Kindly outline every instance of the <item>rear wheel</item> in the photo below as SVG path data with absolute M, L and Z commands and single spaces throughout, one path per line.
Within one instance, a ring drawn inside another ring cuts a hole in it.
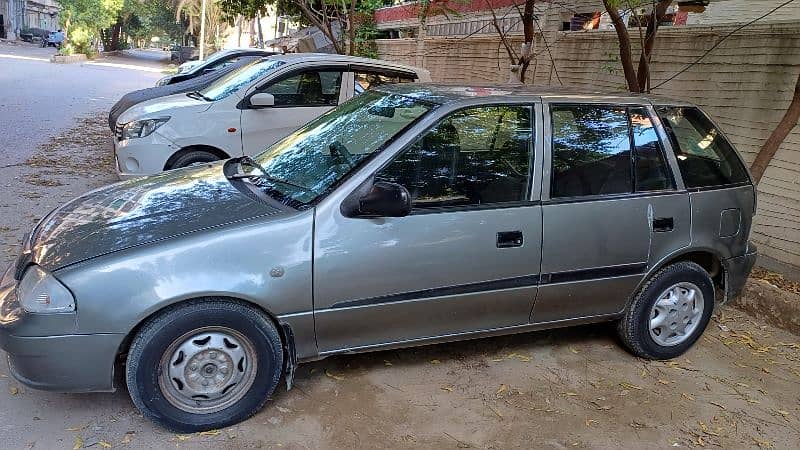
M 714 290 L 713 283 L 708 273 L 700 266 L 691 262 L 678 262 L 658 271 L 643 287 L 632 301 L 618 327 L 620 338 L 629 350 L 638 356 L 650 359 L 669 359 L 681 355 L 695 343 L 707 326 L 714 306 Z
M 133 340 L 127 359 L 126 382 L 133 402 L 143 415 L 166 428 L 179 432 L 193 432 L 225 427 L 249 418 L 262 407 L 277 385 L 281 373 L 283 358 L 281 340 L 272 322 L 260 311 L 251 305 L 220 300 L 207 300 L 187 303 L 172 307 L 147 322 Z
M 199 150 L 193 150 L 182 155 L 175 159 L 170 166 L 169 169 L 174 169 L 186 167 L 193 165 L 206 163 L 221 160 L 216 154 L 207 151 Z

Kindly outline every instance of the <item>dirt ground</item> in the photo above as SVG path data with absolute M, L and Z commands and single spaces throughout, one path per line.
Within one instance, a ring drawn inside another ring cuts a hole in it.
M 176 435 L 158 428 L 138 415 L 123 388 L 115 394 L 70 395 L 33 391 L 10 378 L 5 363 L 0 363 L 0 438 L 5 448 L 238 448 L 645 448 L 721 447 L 795 449 L 800 441 L 800 338 L 730 307 L 723 307 L 717 313 L 699 343 L 687 355 L 671 362 L 650 362 L 632 357 L 617 345 L 611 325 L 587 326 L 418 348 L 336 357 L 300 367 L 294 390 L 287 392 L 282 384 L 266 408 L 249 421 L 227 429 L 191 435 Z M 0 263 L 8 264 L 17 252 L 20 237 L 51 208 L 84 191 L 113 181 L 110 135 L 102 117 L 92 117 L 43 146 L 28 163 L 0 168 Z

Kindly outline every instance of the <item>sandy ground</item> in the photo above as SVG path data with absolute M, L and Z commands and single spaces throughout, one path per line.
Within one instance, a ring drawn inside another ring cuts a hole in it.
M 609 325 L 572 328 L 418 348 L 340 357 L 300 366 L 295 388 L 287 393 L 282 384 L 265 409 L 250 420 L 228 429 L 192 435 L 174 435 L 144 420 L 133 407 L 124 389 L 114 394 L 68 395 L 30 390 L 9 377 L 5 363 L 0 363 L 0 437 L 4 448 L 168 448 L 610 448 L 672 448 L 701 447 L 797 449 L 800 441 L 800 338 L 729 307 L 720 309 L 697 346 L 684 356 L 672 362 L 650 362 L 634 358 L 620 348 Z M 88 189 L 113 182 L 110 136 L 101 114 L 81 121 L 39 148 L 27 163 L 0 169 L 0 264 L 8 264 L 17 252 L 20 236 L 51 208 Z

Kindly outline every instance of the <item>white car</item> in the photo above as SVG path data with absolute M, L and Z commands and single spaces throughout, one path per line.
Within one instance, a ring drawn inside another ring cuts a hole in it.
M 232 157 L 259 153 L 306 123 L 372 86 L 389 83 L 431 81 L 427 70 L 371 59 L 329 54 L 288 54 L 273 56 L 255 61 L 221 78 L 201 91 L 177 94 L 145 101 L 130 108 L 119 117 L 115 126 L 114 148 L 118 175 L 124 179 Z

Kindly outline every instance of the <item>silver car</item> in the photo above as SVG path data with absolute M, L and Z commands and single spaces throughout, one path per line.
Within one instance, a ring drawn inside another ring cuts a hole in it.
M 253 158 L 242 157 L 123 182 L 88 193 L 51 212 L 33 230 L 16 262 L 5 273 L 0 284 L 0 346 L 8 352 L 11 371 L 19 381 L 39 389 L 76 392 L 113 391 L 116 372 L 123 372 L 132 400 L 145 416 L 169 429 L 186 432 L 224 427 L 250 417 L 263 406 L 283 376 L 289 389 L 298 363 L 338 354 L 420 345 L 604 321 L 616 321 L 622 343 L 635 355 L 655 359 L 674 358 L 692 347 L 706 327 L 716 301 L 738 294 L 755 261 L 756 249 L 748 240 L 757 199 L 748 171 L 728 140 L 700 109 L 684 102 L 629 95 L 606 95 L 582 91 L 548 91 L 527 87 L 464 87 L 406 84 L 371 90 L 325 114 Z

